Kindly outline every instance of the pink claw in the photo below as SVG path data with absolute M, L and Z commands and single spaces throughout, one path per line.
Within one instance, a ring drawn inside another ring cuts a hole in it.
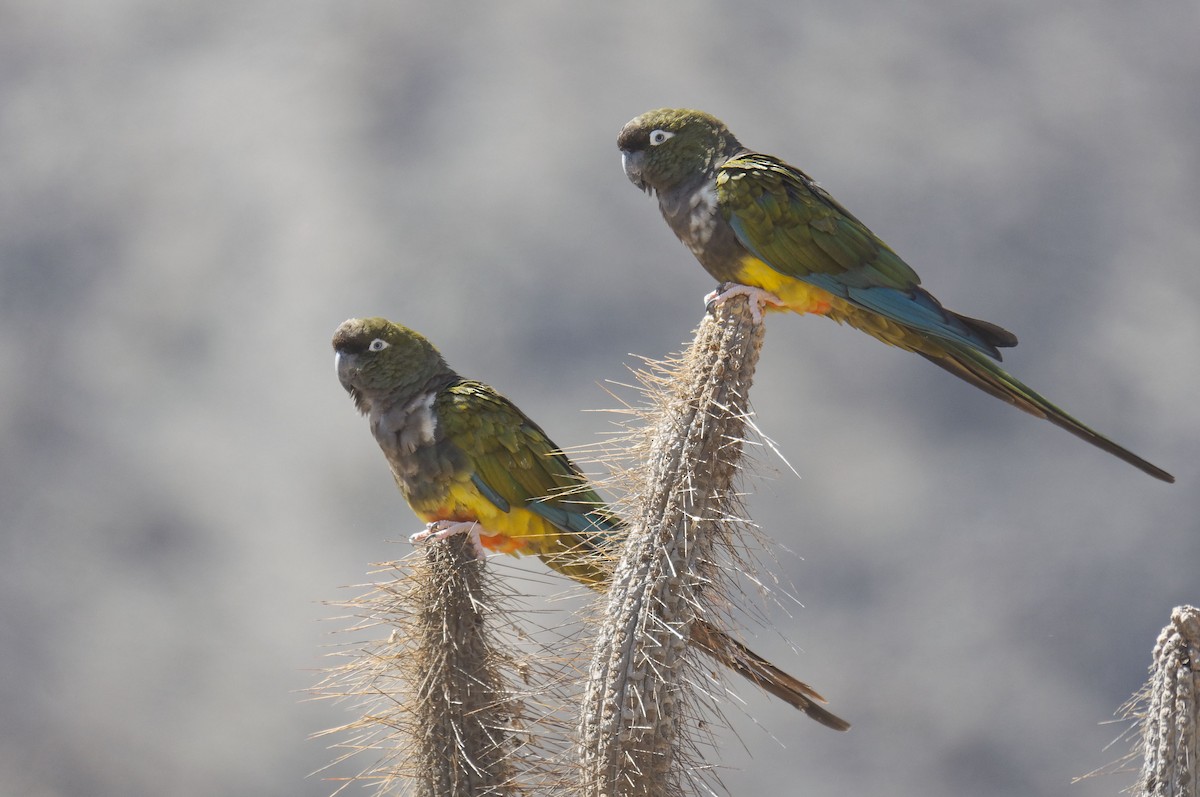
M 734 283 L 726 283 L 704 297 L 706 307 L 710 305 L 719 306 L 735 296 L 741 295 L 747 297 L 752 317 L 755 324 L 763 324 L 763 309 L 768 305 L 779 307 L 785 306 L 784 302 L 776 295 L 760 288 Z
M 480 538 L 482 528 L 477 521 L 462 521 L 440 520 L 427 524 L 425 530 L 413 534 L 409 537 L 409 541 L 414 544 L 430 540 L 438 541 L 446 539 L 457 534 L 468 534 L 476 560 L 483 561 L 487 559 L 487 550 L 483 547 Z

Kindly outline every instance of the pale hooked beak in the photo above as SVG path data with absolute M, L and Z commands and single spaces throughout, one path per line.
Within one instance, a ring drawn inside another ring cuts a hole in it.
M 645 152 L 622 150 L 622 163 L 624 171 L 629 180 L 636 186 L 647 193 L 652 193 L 652 188 L 646 184 L 642 177 L 642 170 L 645 156 Z
M 357 374 L 357 358 L 355 355 L 340 351 L 335 351 L 335 367 L 339 381 L 346 390 L 351 390 L 353 381 Z

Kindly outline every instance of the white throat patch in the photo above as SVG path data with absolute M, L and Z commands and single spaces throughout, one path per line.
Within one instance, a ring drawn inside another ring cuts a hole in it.
M 710 181 L 692 195 L 688 208 L 688 217 L 689 233 L 687 243 L 690 249 L 698 256 L 710 239 L 716 226 L 717 201 L 716 181 Z

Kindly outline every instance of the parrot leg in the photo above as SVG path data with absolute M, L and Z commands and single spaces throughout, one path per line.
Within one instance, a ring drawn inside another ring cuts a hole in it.
M 426 530 L 414 534 L 409 537 L 409 541 L 414 544 L 428 540 L 440 541 L 457 534 L 464 533 L 468 535 L 477 560 L 483 561 L 487 559 L 487 551 L 480 542 L 481 525 L 475 521 L 461 521 L 440 520 L 427 524 Z
M 715 290 L 704 297 L 706 308 L 713 306 L 719 306 L 735 296 L 741 295 L 747 297 L 752 317 L 755 324 L 761 324 L 763 320 L 763 308 L 768 305 L 779 307 L 785 306 L 784 302 L 776 295 L 760 288 L 734 283 L 724 283 Z

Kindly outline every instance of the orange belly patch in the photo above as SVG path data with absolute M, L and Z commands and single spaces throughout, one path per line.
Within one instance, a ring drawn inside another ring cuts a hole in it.
M 469 482 L 455 484 L 439 506 L 417 512 L 426 523 L 441 520 L 480 523 L 480 544 L 489 550 L 510 555 L 536 554 L 548 549 L 560 532 L 542 517 L 523 508 L 513 507 L 506 513 L 485 497 Z

